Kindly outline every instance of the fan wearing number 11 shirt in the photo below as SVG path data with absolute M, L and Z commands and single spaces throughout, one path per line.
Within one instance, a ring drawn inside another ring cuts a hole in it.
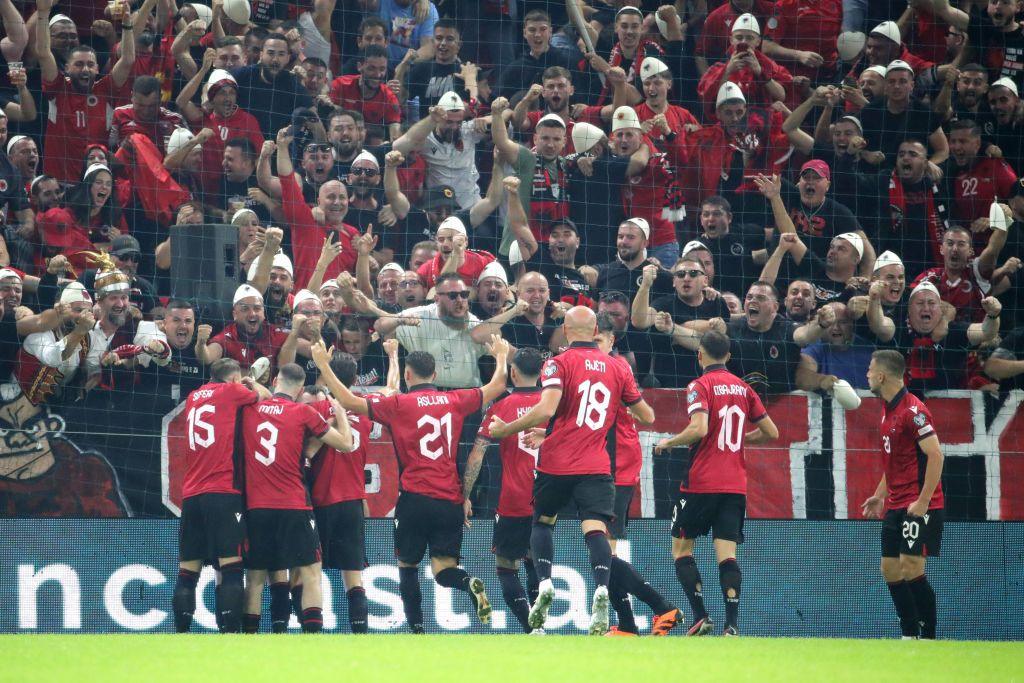
M 483 581 L 458 567 L 465 519 L 463 510 L 464 494 L 456 464 L 456 456 L 464 419 L 500 396 L 506 388 L 508 343 L 493 334 L 487 350 L 495 357 L 496 369 L 490 382 L 484 387 L 444 391 L 434 387 L 435 359 L 430 353 L 413 350 L 405 359 L 404 377 L 408 392 L 369 400 L 353 394 L 335 375 L 330 366 L 331 356 L 321 341 L 313 345 L 311 351 L 324 383 L 345 410 L 365 416 L 389 429 L 400 466 L 399 497 L 395 509 L 394 542 L 399 571 L 399 590 L 408 624 L 413 633 L 423 633 L 422 597 L 418 580 L 418 566 L 428 546 L 434 580 L 441 586 L 462 591 L 469 594 L 481 623 L 489 623 L 491 608 Z
M 589 632 L 593 635 L 605 635 L 609 625 L 609 583 L 612 561 L 607 525 L 614 517 L 615 492 L 606 440 L 609 429 L 613 427 L 620 403 L 627 405 L 631 415 L 641 424 L 653 424 L 654 412 L 643 399 L 627 366 L 612 361 L 596 344 L 597 322 L 594 310 L 579 305 L 566 312 L 563 327 L 570 349 L 546 362 L 541 373 L 542 392 L 540 402 L 526 414 L 507 424 L 495 414 L 488 426 L 492 439 L 500 439 L 553 421 L 550 433 L 541 446 L 534 489 L 534 523 L 531 532 L 531 552 L 540 582 L 538 596 L 529 614 L 528 623 L 533 630 L 542 628 L 554 596 L 551 572 L 554 552 L 553 533 L 558 511 L 573 500 L 578 508 L 596 586 Z
M 712 532 L 726 614 L 723 635 L 738 636 L 738 613 L 742 575 L 736 559 L 737 545 L 742 542 L 747 488 L 744 453 L 745 444 L 763 443 L 778 438 L 778 429 L 767 413 L 759 397 L 751 387 L 726 369 L 730 354 L 730 341 L 724 334 L 709 330 L 701 338 L 696 356 L 704 374 L 687 387 L 687 410 L 690 421 L 686 428 L 675 436 L 663 439 L 655 446 L 656 454 L 678 446 L 694 446 L 688 474 L 682 481 L 680 498 L 673 510 L 672 547 L 676 573 L 694 613 L 693 623 L 687 635 L 706 635 L 715 628 L 704 606 L 701 577 L 693 557 L 695 539 Z M 756 425 L 756 429 L 746 432 L 747 423 Z

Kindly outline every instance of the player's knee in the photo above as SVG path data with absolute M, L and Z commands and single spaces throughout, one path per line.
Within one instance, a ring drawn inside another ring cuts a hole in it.
M 534 520 L 534 525 L 540 525 L 554 528 L 558 516 L 548 516 L 540 515 Z
M 899 559 L 899 572 L 903 580 L 910 581 L 919 577 L 925 573 L 925 559 L 912 556 L 902 555 Z
M 899 560 L 898 558 L 894 558 L 882 557 L 880 564 L 880 571 L 884 579 L 890 583 L 902 580 L 902 572 Z

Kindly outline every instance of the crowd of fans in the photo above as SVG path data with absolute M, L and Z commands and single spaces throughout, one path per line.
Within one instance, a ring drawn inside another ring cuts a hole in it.
M 947 0 L 912 0 L 907 7 L 879 0 L 690 0 L 662 6 L 618 0 L 578 1 L 586 27 L 571 23 L 564 2 L 541 0 L 316 0 L 309 2 L 214 0 L 211 6 L 167 0 L 0 1 L 3 26 L 0 102 L 0 199 L 5 220 L 0 252 L 1 423 L 9 435 L 34 430 L 55 410 L 111 458 L 126 489 L 147 492 L 135 511 L 160 514 L 159 435 L 162 417 L 206 379 L 206 366 L 227 355 L 267 382 L 279 365 L 296 360 L 306 368 L 310 397 L 319 392 L 309 346 L 319 338 L 357 360 L 356 385 L 380 385 L 388 370 L 384 339 L 435 355 L 439 387 L 481 386 L 494 369 L 482 343 L 497 331 L 513 345 L 557 353 L 565 343 L 559 319 L 571 305 L 587 304 L 615 320 L 616 347 L 645 387 L 684 387 L 700 373 L 694 350 L 704 330 L 724 331 L 734 343 L 730 367 L 761 392 L 828 391 L 837 378 L 864 389 L 871 350 L 896 347 L 906 355 L 911 390 L 1007 388 L 1024 375 L 1024 328 L 1016 280 L 1024 248 L 1017 220 L 1024 220 L 1024 79 L 1022 4 L 1013 0 L 951 6 Z M 188 299 L 187 239 L 217 223 L 237 230 L 232 301 L 219 308 Z M 0 477 L 30 479 L 48 463 L 3 457 Z

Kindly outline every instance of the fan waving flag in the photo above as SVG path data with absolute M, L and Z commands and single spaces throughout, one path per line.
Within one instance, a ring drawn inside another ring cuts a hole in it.
M 134 188 L 147 217 L 163 225 L 169 225 L 173 222 L 178 207 L 192 198 L 190 192 L 177 183 L 163 164 L 163 156 L 152 141 L 145 135 L 135 133 L 128 137 L 129 144 L 123 145 L 114 156 L 127 167 L 134 182 Z

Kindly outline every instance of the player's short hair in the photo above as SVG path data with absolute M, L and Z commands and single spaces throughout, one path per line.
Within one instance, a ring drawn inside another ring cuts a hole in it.
M 951 223 L 943 232 L 942 236 L 943 240 L 947 234 L 953 232 L 958 232 L 966 234 L 970 241 L 972 238 L 973 233 L 970 228 L 962 224 L 956 223 Z
M 223 38 L 216 40 L 215 44 L 215 48 L 222 48 L 232 46 L 243 46 L 242 41 L 236 36 L 224 36 Z
M 328 121 L 328 125 L 329 127 L 333 125 L 333 120 L 339 117 L 346 116 L 352 118 L 356 126 L 360 127 L 365 124 L 365 120 L 362 114 L 357 111 L 345 109 L 341 109 L 331 114 Z
M 727 213 L 732 214 L 731 203 L 725 198 L 719 195 L 713 195 L 704 199 L 701 203 L 701 207 L 708 205 L 711 206 L 715 206 Z
M 368 45 L 361 49 L 357 58 L 357 63 L 363 63 L 372 58 L 388 58 L 388 49 L 380 45 Z
M 902 378 L 906 369 L 906 364 L 905 357 L 898 351 L 890 349 L 883 349 L 872 352 L 872 359 L 876 364 L 881 366 L 886 373 Z
M 981 73 L 985 76 L 985 80 L 988 81 L 988 73 L 986 68 L 981 65 L 977 63 L 970 63 L 960 68 L 960 73 L 971 72 L 977 72 Z
M 240 149 L 245 157 L 249 160 L 255 162 L 257 155 L 257 151 L 251 141 L 245 137 L 235 137 L 230 139 L 225 143 L 225 147 L 232 147 Z
M 435 32 L 438 28 L 445 29 L 451 29 L 456 31 L 461 38 L 461 30 L 455 20 L 450 18 L 441 18 L 435 22 L 434 27 Z
M 551 17 L 545 10 L 536 9 L 528 12 L 524 18 L 524 24 L 531 22 L 544 22 L 550 25 L 552 24 Z
M 279 382 L 292 387 L 300 387 L 305 385 L 306 373 L 297 363 L 287 363 L 279 369 L 278 378 Z
M 560 66 L 551 66 L 544 70 L 541 78 L 542 82 L 548 80 L 558 78 L 564 78 L 571 83 L 572 79 L 571 74 L 568 70 Z
M 748 288 L 747 292 L 749 293 L 750 289 L 756 287 L 760 287 L 768 289 L 776 301 L 779 301 L 780 297 L 779 290 L 772 283 L 762 280 L 758 280 L 751 284 Z
M 358 28 L 358 34 L 361 36 L 366 33 L 368 29 L 378 28 L 382 29 L 387 35 L 387 24 L 383 19 L 377 16 L 368 16 L 361 21 Z
M 316 57 L 306 57 L 303 62 L 303 65 L 307 66 L 311 66 L 321 68 L 327 68 L 327 64 L 321 59 Z
M 529 378 L 539 376 L 545 359 L 544 355 L 537 348 L 524 347 L 517 350 L 512 359 L 512 363 L 522 375 Z
M 148 75 L 143 75 L 136 78 L 132 87 L 132 93 L 144 96 L 149 96 L 155 93 L 160 93 L 161 87 L 161 83 L 156 77 Z
M 613 318 L 606 312 L 600 312 L 596 314 L 596 326 L 598 335 L 611 333 L 615 333 L 615 328 Z
M 169 300 L 165 308 L 166 312 L 174 309 L 183 309 L 194 310 L 193 304 L 187 300 L 179 298 L 174 298 Z
M 436 363 L 435 358 L 430 353 L 423 351 L 413 351 L 407 355 L 405 360 L 406 366 L 416 377 L 428 380 L 433 377 L 435 373 Z
M 251 37 L 261 41 L 265 41 L 270 36 L 271 32 L 266 27 L 260 26 L 255 26 L 247 30 L 244 35 L 245 39 Z M 282 37 L 281 39 L 287 40 Z
M 216 382 L 227 382 L 235 373 L 241 373 L 241 368 L 238 362 L 232 358 L 222 358 L 213 362 L 210 367 L 210 374 L 212 379 Z
M 730 351 L 730 341 L 727 336 L 714 330 L 709 330 L 702 335 L 700 342 L 700 347 L 711 359 L 718 360 L 724 360 Z
M 950 133 L 957 130 L 967 130 L 972 137 L 980 137 L 982 132 L 980 127 L 974 119 L 957 119 L 950 123 Z
M 609 304 L 620 303 L 629 308 L 630 306 L 630 299 L 626 294 L 618 290 L 609 290 L 600 294 L 599 298 L 599 302 Z
M 436 252 L 438 251 L 438 247 L 437 243 L 431 240 L 425 240 L 417 243 L 413 246 L 411 251 L 414 252 L 420 249 L 425 249 L 429 251 Z
M 337 377 L 346 387 L 350 387 L 354 385 L 356 379 L 358 367 L 356 360 L 350 353 L 338 351 L 334 353 L 329 364 L 332 371 Z
M 276 40 L 284 42 L 288 44 L 287 36 L 283 33 L 279 32 L 268 32 L 264 40 L 264 43 L 271 40 Z
M 436 279 L 434 287 L 437 289 L 444 283 L 454 281 L 463 282 L 462 277 L 457 273 L 445 273 Z

